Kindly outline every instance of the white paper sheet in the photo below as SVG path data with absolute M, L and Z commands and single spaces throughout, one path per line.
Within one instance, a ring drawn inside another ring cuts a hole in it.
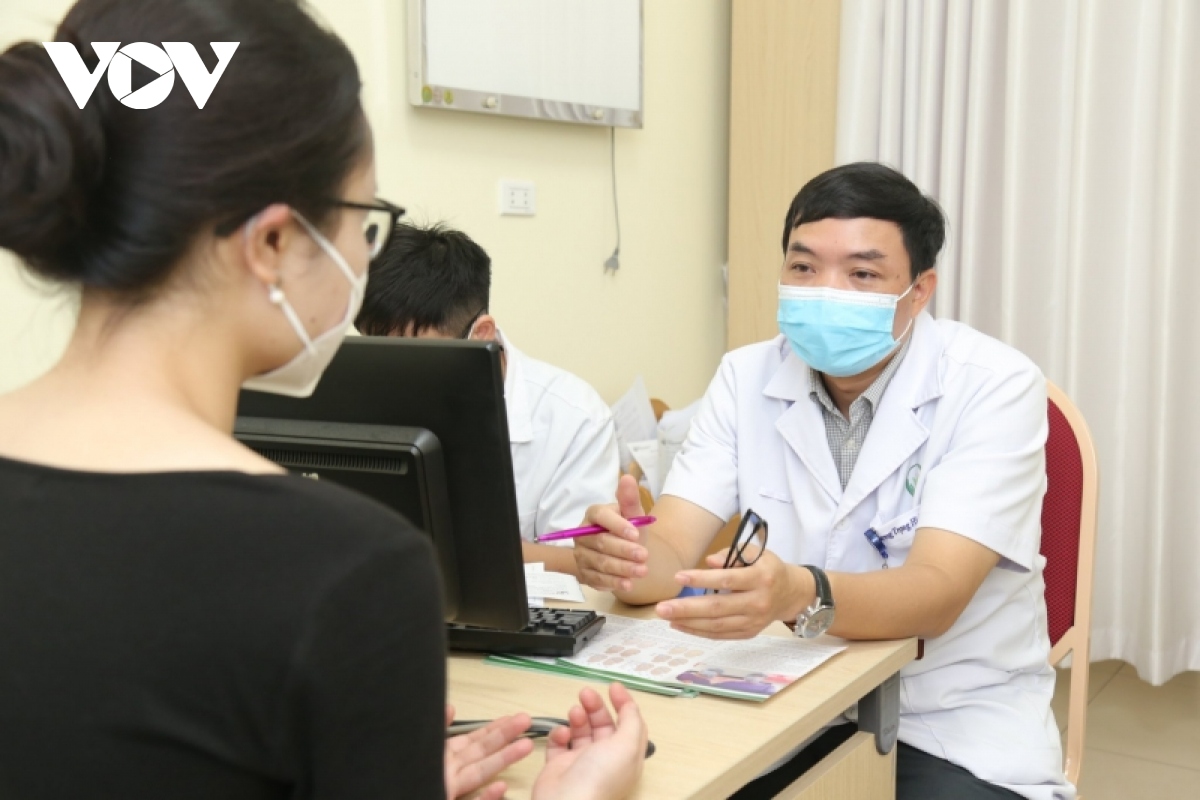
M 632 460 L 629 443 L 657 439 L 657 423 L 642 376 L 638 376 L 628 391 L 611 406 L 619 451 L 620 467 L 627 472 Z
M 546 598 L 570 602 L 584 603 L 585 599 L 579 582 L 572 575 L 545 571 L 543 562 L 525 563 L 525 574 L 527 593 L 531 606 L 535 605 L 534 600 L 538 601 L 537 606 L 543 605 Z
M 654 498 L 658 497 L 662 488 L 662 478 L 660 472 L 661 450 L 658 439 L 650 439 L 644 441 L 630 442 L 628 446 L 632 459 L 641 468 L 646 486 Z

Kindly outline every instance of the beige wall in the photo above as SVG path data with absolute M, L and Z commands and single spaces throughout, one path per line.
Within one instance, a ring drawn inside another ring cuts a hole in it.
M 417 220 L 443 219 L 469 232 L 494 258 L 493 312 L 516 344 L 530 354 L 568 368 L 591 382 L 609 402 L 615 399 L 640 372 L 652 393 L 678 407 L 702 394 L 726 344 L 721 269 L 726 253 L 730 0 L 645 0 L 645 128 L 616 133 L 618 180 L 623 238 L 620 273 L 606 276 L 601 266 L 614 246 L 608 130 L 411 108 L 406 99 L 405 3 L 400 0 L 317 0 L 314 5 L 354 51 L 364 78 L 366 107 L 375 129 L 381 194 L 409 208 Z M 51 362 L 69 328 L 69 315 L 18 284 L 7 258 L 0 265 L 0 391 L 27 380 Z M 21 37 L 42 38 L 70 4 L 61 0 L 0 0 L 0 45 Z M 534 218 L 499 217 L 496 184 L 502 177 L 536 181 L 538 213 Z
M 0 249 L 0 392 L 22 385 L 45 370 L 61 353 L 73 324 L 75 302 L 71 293 L 40 285 L 21 269 L 9 252 Z M 58 0 L 50 0 L 40 3 L 11 0 L 0 0 L 0 50 L 14 41 L 26 38 L 41 39 L 53 30 L 53 23 L 69 4 Z

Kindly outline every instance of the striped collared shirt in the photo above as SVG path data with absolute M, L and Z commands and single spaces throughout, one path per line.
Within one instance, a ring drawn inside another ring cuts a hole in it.
M 882 396 L 905 356 L 911 340 L 910 336 L 876 379 L 850 406 L 850 417 L 848 421 L 837 408 L 824 384 L 820 373 L 810 368 L 810 397 L 821 406 L 827 438 L 838 472 L 842 488 L 846 488 Z

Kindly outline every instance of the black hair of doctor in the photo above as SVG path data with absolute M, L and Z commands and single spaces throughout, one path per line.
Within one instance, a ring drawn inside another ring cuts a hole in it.
M 945 218 L 941 209 L 933 199 L 922 194 L 918 187 L 898 170 L 876 162 L 855 162 L 830 169 L 809 181 L 794 198 L 786 215 L 782 238 L 782 249 L 786 255 L 792 231 L 801 225 L 829 218 L 842 219 L 870 218 L 894 222 L 900 228 L 905 248 L 910 260 L 910 276 L 914 280 L 925 271 L 933 268 L 945 240 Z

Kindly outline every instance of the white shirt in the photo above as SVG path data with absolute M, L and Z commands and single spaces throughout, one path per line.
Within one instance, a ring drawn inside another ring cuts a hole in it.
M 663 489 L 725 519 L 751 508 L 769 522 L 769 548 L 787 563 L 819 565 L 830 571 L 861 572 L 882 569 L 883 559 L 863 534 L 871 526 L 885 539 L 891 567 L 904 563 L 918 527 L 942 528 L 984 544 L 1002 557 L 953 626 L 943 636 L 925 641 L 924 657 L 901 670 L 900 741 L 964 767 L 979 777 L 1035 800 L 1073 799 L 1074 791 L 1063 775 L 1060 740 L 1050 705 L 1055 680 L 1049 654 L 1040 545 L 1047 410 L 1045 379 L 1035 365 L 1019 352 L 958 322 L 935 320 L 924 312 L 917 321 L 909 351 L 881 400 L 848 483 L 843 491 L 829 446 L 819 405 L 809 398 L 809 370 L 782 337 L 736 350 L 724 358 Z
M 498 338 L 506 353 L 505 397 L 522 539 L 529 540 L 543 533 L 579 526 L 589 505 L 614 502 L 619 473 L 616 437 L 610 409 L 591 386 L 573 374 L 523 354 L 500 332 Z

